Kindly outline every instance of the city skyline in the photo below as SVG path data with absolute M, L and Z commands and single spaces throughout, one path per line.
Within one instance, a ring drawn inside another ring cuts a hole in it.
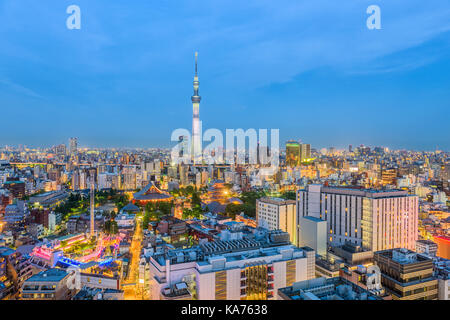
M 202 119 L 204 129 L 248 128 L 280 128 L 280 143 L 293 139 L 300 139 L 318 149 L 333 146 L 344 149 L 349 145 L 385 146 L 391 149 L 436 150 L 449 151 L 448 126 L 450 93 L 448 89 L 450 81 L 448 4 L 440 0 L 433 9 L 414 0 L 407 11 L 399 4 L 382 3 L 382 30 L 369 30 L 365 27 L 367 0 L 357 4 L 327 4 L 318 12 L 317 7 L 306 3 L 275 5 L 268 2 L 241 4 L 238 15 L 229 3 L 215 3 L 221 10 L 203 1 L 176 8 L 170 2 L 156 5 L 140 2 L 130 5 L 120 1 L 106 8 L 106 2 L 77 1 L 83 14 L 81 30 L 68 30 L 65 25 L 67 1 L 46 6 L 45 1 L 38 4 L 30 2 L 25 6 L 6 0 L 0 10 L 1 34 L 4 49 L 0 55 L 0 102 L 5 107 L 4 116 L 11 119 L 0 128 L 0 145 L 50 146 L 67 142 L 67 137 L 76 136 L 84 147 L 170 147 L 170 133 L 177 128 L 190 128 L 191 106 L 192 54 L 197 51 L 202 55 Z
M 392 152 L 403 151 L 421 152 L 428 153 L 443 152 L 447 153 L 450 151 L 439 148 L 435 148 L 434 150 L 399 148 L 392 148 L 385 144 L 381 145 L 350 144 L 346 146 L 335 146 L 331 145 L 325 146 L 316 146 L 312 145 L 311 148 L 319 152 L 325 149 L 329 151 L 331 149 L 335 149 L 335 151 L 348 151 L 349 147 L 355 148 L 358 147 L 381 148 L 386 149 Z M 129 146 L 125 145 L 121 146 L 105 146 L 90 144 L 81 141 L 81 143 L 78 147 L 78 149 L 95 150 L 147 150 L 154 149 L 169 150 L 173 148 L 173 145 L 159 146 Z M 65 141 L 59 141 L 55 143 L 42 144 L 38 145 L 31 145 L 22 143 L 14 144 L 8 144 L 0 145 L 0 149 L 12 148 L 13 149 L 27 148 L 32 150 L 37 149 L 50 149 L 64 144 L 68 149 L 70 145 L 70 137 Z M 285 154 L 286 144 L 290 141 L 296 141 L 310 145 L 310 143 L 306 142 L 299 138 L 300 139 L 292 139 L 285 141 L 280 141 L 280 151 Z M 176 144 L 176 141 L 171 143 Z
M 343 313 L 329 306 L 334 301 L 345 301 L 360 307 L 371 301 L 450 301 L 450 5 L 448 0 L 420 1 L 355 0 L 351 1 L 307 0 L 207 0 L 174 1 L 124 0 L 0 0 L 0 300 L 21 304 L 58 301 L 143 301 L 165 318 L 272 318 L 288 308 L 297 310 L 315 300 L 313 312 L 321 311 L 318 300 L 334 315 Z M 50 312 L 32 307 L 36 314 Z

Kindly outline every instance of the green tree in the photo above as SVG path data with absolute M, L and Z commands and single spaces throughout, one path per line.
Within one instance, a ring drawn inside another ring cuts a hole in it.
M 286 191 L 281 194 L 281 197 L 286 200 L 296 200 L 296 192 L 294 191 Z
M 194 192 L 192 195 L 191 201 L 191 205 L 194 206 L 200 206 L 201 204 L 201 200 L 198 192 Z
M 226 215 L 234 218 L 236 215 L 242 213 L 240 212 L 244 212 L 244 206 L 240 204 L 231 203 L 226 206 L 225 211 Z
M 125 194 L 121 194 L 117 196 L 116 196 L 114 201 L 115 205 L 118 209 L 120 211 L 123 207 L 129 203 L 129 199 L 127 195 Z
M 252 191 L 248 192 L 243 192 L 240 198 L 243 201 L 242 208 L 245 214 L 251 217 L 255 217 L 256 215 L 256 200 L 265 196 L 266 196 L 265 192 L 263 191 Z
M 149 211 L 145 211 L 145 213 L 142 220 L 143 228 L 144 229 L 148 229 L 148 228 L 150 221 L 150 213 Z
M 185 187 L 185 194 L 186 196 L 191 195 L 195 192 L 195 190 L 193 186 L 192 185 L 188 185 L 190 186 Z
M 200 219 L 202 219 L 204 211 L 198 206 L 191 209 L 183 209 L 183 211 L 182 218 L 186 220 L 195 218 Z

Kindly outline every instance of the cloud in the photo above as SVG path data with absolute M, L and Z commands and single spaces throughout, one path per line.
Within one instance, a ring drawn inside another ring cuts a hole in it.
M 328 67 L 343 70 L 357 69 L 361 72 L 373 72 L 372 62 L 410 48 L 417 47 L 450 30 L 450 6 L 447 0 L 437 0 L 430 4 L 419 0 L 389 1 L 376 1 L 381 8 L 382 30 L 369 31 L 366 27 L 367 7 L 373 4 L 372 0 L 357 1 L 301 0 L 256 0 L 242 1 L 232 0 L 162 1 L 155 4 L 142 0 L 132 2 L 118 0 L 113 3 L 105 0 L 93 1 L 78 0 L 82 13 L 82 31 L 67 31 L 63 22 L 66 17 L 64 3 L 56 5 L 51 0 L 43 0 L 37 5 L 31 1 L 26 1 L 28 10 L 9 0 L 2 10 L 1 19 L 9 24 L 8 33 L 3 34 L 13 51 L 34 53 L 47 50 L 39 45 L 29 45 L 23 40 L 20 51 L 18 42 L 13 40 L 18 33 L 25 41 L 24 28 L 29 32 L 28 37 L 40 37 L 49 43 L 48 50 L 54 49 L 54 54 L 45 53 L 53 59 L 46 59 L 46 64 L 58 64 L 62 69 L 87 74 L 131 74 L 146 71 L 158 73 L 170 64 L 184 63 L 190 59 L 194 50 L 200 50 L 202 66 L 217 75 L 217 82 L 255 87 L 292 80 L 300 73 L 317 68 Z M 386 70 L 392 70 L 390 61 L 386 61 Z M 418 66 L 430 59 L 423 60 L 418 56 Z M 29 28 L 13 27 L 22 24 Z M 17 21 L 19 12 L 23 18 Z M 408 60 L 408 67 L 414 65 Z M 376 68 L 376 73 L 384 68 Z
M 0 85 L 6 86 L 9 90 L 10 89 L 16 93 L 24 95 L 35 98 L 39 98 L 42 99 L 43 97 L 34 91 L 19 84 L 15 83 L 12 81 L 8 79 L 4 78 L 0 78 Z

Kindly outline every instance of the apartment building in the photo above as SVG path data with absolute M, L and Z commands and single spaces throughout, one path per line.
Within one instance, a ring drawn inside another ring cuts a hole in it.
M 18 294 L 20 288 L 26 279 L 32 276 L 33 270 L 28 258 L 20 253 L 19 251 L 6 247 L 0 247 L 0 299 L 14 299 Z

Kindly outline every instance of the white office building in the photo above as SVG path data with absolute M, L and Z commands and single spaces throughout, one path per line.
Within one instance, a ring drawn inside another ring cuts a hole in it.
M 297 191 L 297 213 L 298 217 L 310 216 L 327 221 L 327 242 L 333 246 L 343 245 L 346 241 L 362 246 L 364 250 L 375 251 L 397 248 L 407 248 L 415 251 L 415 244 L 418 237 L 418 197 L 410 195 L 405 190 L 384 190 L 360 189 L 340 187 L 327 187 L 320 185 L 308 185 L 307 188 Z
M 327 252 L 327 222 L 318 218 L 310 216 L 306 216 L 304 217 L 299 217 L 298 246 L 303 247 L 307 246 L 315 250 L 316 254 L 323 256 L 326 256 Z
M 271 230 L 277 230 L 279 229 L 289 233 L 291 243 L 298 245 L 297 236 L 297 225 L 296 204 L 294 200 L 287 200 L 279 198 L 270 198 L 267 197 L 256 200 L 256 214 L 258 226 L 264 228 Z
M 291 285 L 295 282 L 314 278 L 315 258 L 315 252 L 310 248 L 299 248 L 289 243 L 289 236 L 286 232 L 279 231 L 266 231 L 260 236 L 250 239 L 245 239 L 209 242 L 193 248 L 180 250 L 172 250 L 156 253 L 150 257 L 149 269 L 150 277 L 150 287 L 152 299 L 176 300 L 180 299 L 219 300 L 257 300 L 274 299 L 279 288 Z

